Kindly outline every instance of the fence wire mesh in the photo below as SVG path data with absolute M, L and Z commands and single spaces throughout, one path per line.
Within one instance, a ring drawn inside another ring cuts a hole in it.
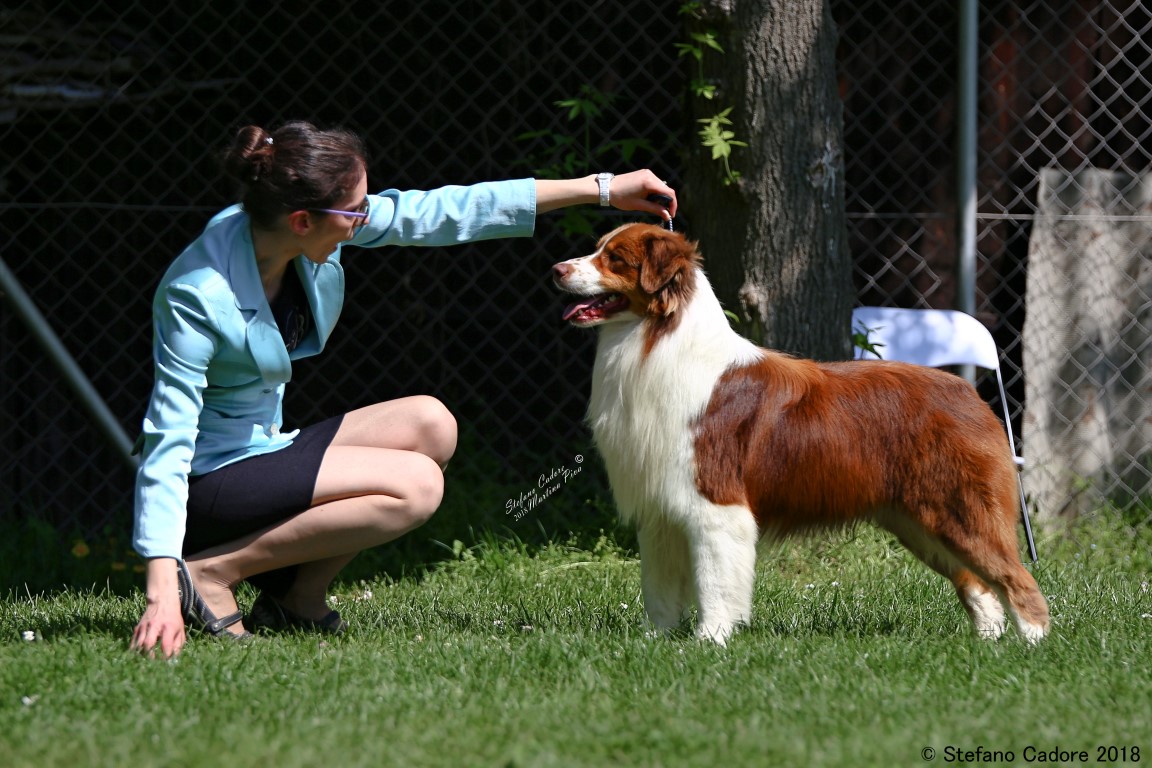
M 297 118 L 351 127 L 369 138 L 369 187 L 417 188 L 527 175 L 566 162 L 580 174 L 626 163 L 594 151 L 604 138 L 646 137 L 627 164 L 652 167 L 677 183 L 683 142 L 695 140 L 682 114 L 686 77 L 674 45 L 684 36 L 675 2 L 464 2 L 172 3 L 15 0 L 0 11 L 0 255 L 131 437 L 135 435 L 151 388 L 149 296 L 168 262 L 233 195 L 220 181 L 213 154 L 239 125 Z M 478 474 L 527 479 L 587 448 L 582 422 L 594 339 L 562 327 L 547 276 L 549 264 L 585 249 L 588 240 L 564 236 L 559 217 L 542 217 L 534 239 L 435 249 L 349 252 L 347 308 L 324 356 L 297 364 L 285 412 L 290 427 L 364 404 L 414 393 L 436 394 L 458 415 L 465 440 L 453 467 L 461 483 Z M 981 3 L 978 314 L 1001 343 L 1016 421 L 1024 417 L 1022 349 L 1029 244 L 1041 168 L 1147 170 L 1150 161 L 1150 13 L 1141 1 Z M 844 104 L 848 223 L 860 303 L 945 308 L 955 302 L 956 205 L 954 144 L 957 24 L 953 2 L 832 1 Z M 131 477 L 7 301 L 0 307 L 0 516 L 34 516 L 62 529 L 93 530 L 130 521 Z M 611 98 L 594 124 L 574 123 L 554 104 L 587 86 Z M 555 152 L 555 138 L 577 136 L 574 159 Z M 589 210 L 596 230 L 604 230 L 614 215 Z M 1133 352 L 1149 366 L 1147 346 Z

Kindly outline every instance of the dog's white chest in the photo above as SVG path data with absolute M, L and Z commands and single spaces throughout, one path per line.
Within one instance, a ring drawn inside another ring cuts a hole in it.
M 598 346 L 588 418 L 598 448 L 603 456 L 621 516 L 626 522 L 651 514 L 668 514 L 686 507 L 697 497 L 693 426 L 710 403 L 718 378 L 729 368 L 757 354 L 754 347 L 731 330 L 717 304 L 711 317 L 700 311 L 698 294 L 677 328 L 644 354 L 644 330 L 642 324 L 602 327 Z M 717 326 L 714 320 L 717 313 L 723 323 Z M 711 292 L 705 288 L 704 296 L 711 299 Z

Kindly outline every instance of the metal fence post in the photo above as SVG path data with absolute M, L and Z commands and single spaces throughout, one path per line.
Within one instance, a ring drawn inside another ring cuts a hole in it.
M 957 217 L 956 308 L 973 316 L 976 310 L 975 281 L 976 270 L 977 194 L 977 132 L 978 0 L 961 0 L 958 7 L 958 45 L 956 159 L 957 189 Z M 962 374 L 970 381 L 975 381 L 975 367 L 963 365 Z
M 0 256 L 0 288 L 19 316 L 36 338 L 46 354 L 59 369 L 93 419 L 96 425 L 120 455 L 130 470 L 135 471 L 138 464 L 136 457 L 131 454 L 132 442 L 96 390 L 24 290 L 15 276 Z

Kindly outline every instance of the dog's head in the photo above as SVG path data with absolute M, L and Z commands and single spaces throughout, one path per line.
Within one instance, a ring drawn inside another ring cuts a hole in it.
M 695 245 L 680 234 L 649 224 L 626 224 L 602 236 L 592 254 L 556 264 L 553 268 L 553 280 L 558 288 L 579 298 L 564 309 L 563 319 L 576 326 L 587 327 L 610 322 L 671 318 L 690 296 L 695 287 L 696 268 L 701 259 Z

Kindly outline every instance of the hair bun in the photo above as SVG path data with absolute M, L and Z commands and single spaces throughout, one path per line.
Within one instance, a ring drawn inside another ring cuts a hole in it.
M 274 152 L 274 137 L 259 126 L 245 126 L 238 131 L 231 145 L 225 152 L 224 165 L 227 173 L 244 186 L 257 183 L 271 171 Z

